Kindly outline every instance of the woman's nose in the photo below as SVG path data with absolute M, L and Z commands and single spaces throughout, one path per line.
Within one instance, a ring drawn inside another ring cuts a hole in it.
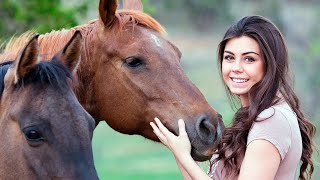
M 243 70 L 242 65 L 240 61 L 236 60 L 233 65 L 232 67 L 232 71 L 235 72 L 242 72 Z

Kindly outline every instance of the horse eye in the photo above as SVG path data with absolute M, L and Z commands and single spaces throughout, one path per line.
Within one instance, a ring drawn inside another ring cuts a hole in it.
M 142 60 L 139 58 L 134 57 L 130 57 L 125 60 L 125 64 L 130 67 L 134 67 L 133 68 L 140 66 L 144 64 L 143 60 Z
M 31 130 L 29 131 L 28 131 L 26 135 L 28 139 L 33 140 L 40 139 L 41 136 L 40 135 L 36 130 Z
M 37 129 L 33 128 L 32 129 L 30 128 L 31 129 L 27 129 L 24 131 L 25 137 L 26 135 L 27 140 L 32 141 L 42 141 L 44 139 L 41 134 Z

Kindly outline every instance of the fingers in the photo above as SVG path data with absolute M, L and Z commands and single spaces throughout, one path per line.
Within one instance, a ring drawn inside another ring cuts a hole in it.
M 160 131 L 166 136 L 173 134 L 161 123 L 161 122 L 156 116 L 154 119 Z
M 186 135 L 187 133 L 185 128 L 185 124 L 183 120 L 181 119 L 179 119 L 178 122 L 179 132 L 179 136 L 182 135 Z
M 150 122 L 150 124 L 153 129 L 153 131 L 162 143 L 167 146 L 167 141 L 166 137 L 162 134 L 157 126 L 152 122 Z
M 156 116 L 154 119 L 157 125 L 157 129 L 159 129 L 159 130 L 164 136 L 169 137 L 167 136 L 171 136 L 173 135 L 162 123 Z M 178 121 L 179 133 L 179 137 L 181 134 L 186 135 L 187 133 L 185 128 L 185 124 L 183 119 L 179 119 Z

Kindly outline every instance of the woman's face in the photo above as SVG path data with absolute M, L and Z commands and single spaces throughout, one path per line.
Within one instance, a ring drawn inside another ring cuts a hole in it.
M 233 94 L 239 95 L 241 102 L 243 106 L 248 106 L 249 99 L 248 98 L 248 93 L 252 87 L 262 79 L 264 75 L 264 64 L 262 56 L 259 45 L 253 38 L 246 36 L 242 36 L 233 38 L 227 41 L 224 51 L 222 62 L 222 71 L 223 79 L 227 86 Z

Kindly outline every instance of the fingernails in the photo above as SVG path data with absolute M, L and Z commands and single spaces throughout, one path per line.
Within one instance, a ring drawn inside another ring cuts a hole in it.
M 159 120 L 156 116 L 154 119 L 157 124 L 161 123 L 160 118 Z

